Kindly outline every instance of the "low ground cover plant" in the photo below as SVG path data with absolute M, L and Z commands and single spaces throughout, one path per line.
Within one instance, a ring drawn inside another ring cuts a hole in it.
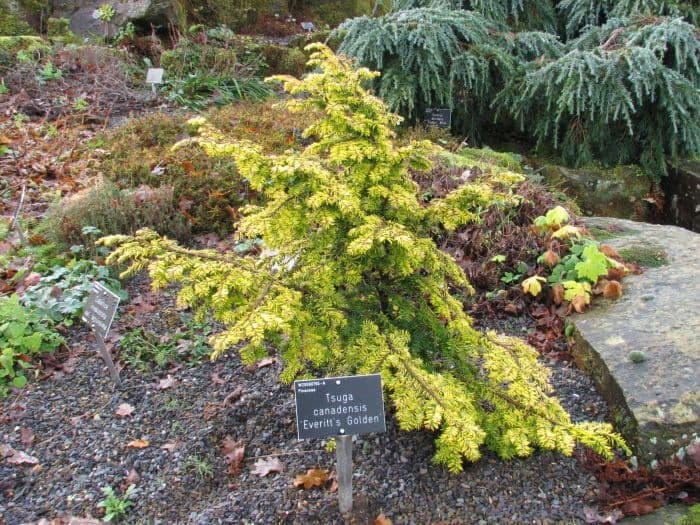
M 40 278 L 38 283 L 28 288 L 23 294 L 22 303 L 43 318 L 69 326 L 73 324 L 82 314 L 84 304 L 95 282 L 100 282 L 119 296 L 122 301 L 128 298 L 127 293 L 123 290 L 119 281 L 111 276 L 109 268 L 88 259 L 73 259 L 64 265 L 53 267 L 50 272 Z
M 559 206 L 549 210 L 546 214 L 535 219 L 534 224 L 547 239 L 548 249 L 538 258 L 538 262 L 546 268 L 545 275 L 535 274 L 522 281 L 521 285 L 525 293 L 536 296 L 542 292 L 544 285 L 548 284 L 551 288 L 553 298 L 555 305 L 571 305 L 567 310 L 582 313 L 590 302 L 593 294 L 601 294 L 607 298 L 619 298 L 623 292 L 620 281 L 624 275 L 634 271 L 634 267 L 624 264 L 621 257 L 612 247 L 595 241 L 585 229 L 569 224 L 570 218 L 568 212 Z
M 100 171 L 120 188 L 136 188 L 142 184 L 155 188 L 166 186 L 172 187 L 174 208 L 194 233 L 206 232 L 229 233 L 239 216 L 238 208 L 257 201 L 259 195 L 239 173 L 233 161 L 228 158 L 211 158 L 196 143 L 173 151 L 172 147 L 190 131 L 184 116 L 157 113 L 135 119 L 127 124 L 102 135 L 98 146 L 108 152 L 95 164 L 95 170 Z M 206 113 L 207 120 L 232 137 L 258 141 L 267 153 L 280 153 L 287 149 L 301 149 L 299 131 L 307 125 L 313 115 L 295 115 L 281 108 L 273 108 L 274 100 L 259 101 L 242 101 L 219 108 L 213 108 Z M 179 239 L 185 238 L 186 231 L 166 230 L 152 222 L 151 228 Z
M 124 334 L 119 341 L 120 352 L 119 356 L 121 360 L 142 371 L 146 371 L 152 368 L 163 369 L 174 364 L 183 363 L 192 366 L 199 364 L 211 353 L 207 340 L 212 331 L 211 327 L 205 323 L 197 323 L 190 320 L 184 327 L 171 334 L 160 334 L 142 327 L 136 328 Z
M 43 354 L 52 352 L 59 348 L 64 342 L 63 337 L 53 329 L 52 323 L 39 313 L 31 310 L 22 305 L 17 295 L 0 297 L 0 397 L 6 396 L 11 388 L 22 388 L 28 381 L 27 375 L 32 366 L 33 360 Z
M 458 297 L 473 290 L 464 273 L 450 256 L 439 250 L 430 236 L 440 230 L 448 232 L 480 219 L 480 211 L 491 206 L 509 207 L 519 202 L 511 188 L 523 176 L 501 169 L 486 178 L 464 184 L 427 204 L 419 200 L 407 167 L 426 170 L 437 147 L 425 141 L 396 146 L 393 129 L 401 120 L 362 87 L 377 75 L 366 69 L 355 70 L 348 60 L 336 56 L 324 45 L 312 45 L 310 66 L 320 68 L 303 79 L 281 78 L 291 96 L 287 108 L 318 115 L 302 135 L 318 139 L 300 151 L 290 150 L 280 155 L 266 155 L 260 147 L 248 141 L 233 141 L 202 119 L 194 121 L 200 135 L 181 144 L 197 143 L 213 156 L 234 159 L 242 176 L 265 198 L 263 205 L 249 206 L 237 226 L 240 239 L 261 239 L 266 249 L 260 257 L 185 248 L 146 229 L 133 236 L 110 236 L 102 242 L 115 248 L 108 261 L 131 264 L 125 275 L 148 268 L 156 288 L 179 282 L 178 305 L 193 307 L 202 318 L 211 312 L 226 328 L 211 338 L 214 357 L 240 343 L 242 359 L 251 363 L 267 354 L 266 341 L 279 347 L 286 366 L 281 378 L 286 381 L 314 373 L 381 373 L 400 426 L 406 430 L 425 428 L 437 431 L 435 461 L 456 472 L 463 468 L 463 460 L 477 461 L 483 444 L 505 458 L 530 455 L 536 446 L 570 454 L 578 441 L 611 458 L 615 447 L 627 448 L 608 424 L 593 422 L 574 423 L 551 393 L 546 369 L 537 362 L 537 353 L 519 340 L 475 330 Z

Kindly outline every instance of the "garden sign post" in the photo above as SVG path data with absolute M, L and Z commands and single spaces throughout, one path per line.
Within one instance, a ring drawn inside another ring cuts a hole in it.
M 352 436 L 361 433 L 386 431 L 381 380 L 380 374 L 364 375 L 298 380 L 294 383 L 298 439 L 336 437 L 336 449 L 338 492 L 340 513 L 348 513 L 352 508 Z
M 83 311 L 82 319 L 92 330 L 97 340 L 98 345 L 98 349 L 109 370 L 112 379 L 117 386 L 121 386 L 121 382 L 119 377 L 119 373 L 105 345 L 105 339 L 108 333 L 117 310 L 120 299 L 119 297 L 100 283 L 96 281 L 94 284 Z
M 147 72 L 146 83 L 151 85 L 152 91 L 155 96 L 156 93 L 156 85 L 162 83 L 164 72 L 164 68 L 149 68 Z
M 452 122 L 452 110 L 449 108 L 427 108 L 425 114 L 425 123 L 436 127 L 450 129 Z

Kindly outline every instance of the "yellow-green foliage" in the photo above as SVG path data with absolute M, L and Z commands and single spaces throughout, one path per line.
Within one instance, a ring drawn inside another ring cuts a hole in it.
M 610 458 L 612 447 L 625 445 L 607 423 L 574 423 L 550 392 L 547 369 L 538 363 L 536 352 L 519 340 L 475 330 L 453 291 L 468 292 L 471 288 L 462 270 L 434 244 L 428 233 L 438 228 L 453 229 L 468 221 L 479 221 L 478 210 L 494 205 L 510 206 L 516 197 L 493 189 L 514 176 L 496 172 L 498 184 L 469 184 L 425 207 L 420 204 L 407 168 L 426 169 L 435 147 L 427 141 L 396 146 L 393 129 L 401 120 L 362 87 L 378 74 L 363 68 L 355 71 L 350 62 L 315 43 L 309 65 L 320 69 L 303 80 L 281 78 L 290 95 L 288 110 L 321 114 L 303 133 L 318 139 L 303 150 L 265 156 L 258 145 L 248 141 L 233 142 L 202 119 L 195 121 L 201 135 L 194 140 L 214 157 L 234 158 L 241 174 L 266 198 L 265 206 L 251 206 L 237 227 L 241 238 L 262 238 L 266 251 L 259 257 L 188 250 L 145 229 L 133 237 L 113 236 L 103 242 L 116 247 L 109 259 L 111 263 L 131 261 L 130 273 L 147 267 L 157 288 L 174 281 L 181 285 L 178 303 L 194 307 L 202 316 L 210 311 L 227 327 L 212 339 L 214 358 L 236 345 L 247 363 L 266 355 L 265 341 L 280 347 L 286 367 L 282 377 L 286 382 L 315 370 L 339 374 L 380 372 L 402 429 L 428 428 L 438 432 L 435 460 L 457 473 L 465 460 L 478 460 L 483 443 L 505 458 L 529 455 L 535 446 L 570 454 L 577 440 Z

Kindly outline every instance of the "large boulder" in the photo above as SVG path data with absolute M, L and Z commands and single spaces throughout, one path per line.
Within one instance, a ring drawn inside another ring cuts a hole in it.
M 575 328 L 573 353 L 578 363 L 591 377 L 608 404 L 613 423 L 626 439 L 642 464 L 648 465 L 676 454 L 700 435 L 700 278 L 700 235 L 675 226 L 657 225 L 610 218 L 588 218 L 585 225 L 601 236 L 627 259 L 635 261 L 646 269 L 643 274 L 627 276 L 624 281 L 624 295 L 618 300 L 597 299 L 589 311 L 572 319 Z
M 648 195 L 652 186 L 651 180 L 642 174 L 638 166 L 621 166 L 609 169 L 591 167 L 579 168 L 572 168 L 551 164 L 540 165 L 540 173 L 548 186 L 561 190 L 574 200 L 586 215 L 597 216 L 615 217 L 636 220 L 643 220 L 649 217 L 653 210 L 651 204 L 644 200 Z
M 57 17 L 68 18 L 70 22 L 70 28 L 73 33 L 80 36 L 96 35 L 101 36 L 113 36 L 119 28 L 128 22 L 166 27 L 170 22 L 175 20 L 174 3 L 170 0 L 116 0 L 108 2 L 104 0 L 51 0 L 53 5 L 53 15 Z M 96 11 L 105 4 L 111 5 L 116 13 L 108 23 L 97 18 Z

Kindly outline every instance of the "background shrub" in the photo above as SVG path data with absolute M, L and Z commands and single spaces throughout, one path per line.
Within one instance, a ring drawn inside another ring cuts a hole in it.
M 182 239 L 187 236 L 189 229 L 184 218 L 177 208 L 171 187 L 164 186 L 157 188 L 144 186 L 134 189 L 120 189 L 109 180 L 103 179 L 96 183 L 93 187 L 66 198 L 50 207 L 41 230 L 50 241 L 68 247 L 81 244 L 94 252 L 94 233 L 89 227 L 95 228 L 104 234 L 132 233 L 141 228 L 148 227 L 169 236 Z
M 187 135 L 186 116 L 154 114 L 135 119 L 103 135 L 97 143 L 108 152 L 95 167 L 120 188 L 136 188 L 143 184 L 154 188 L 165 186 L 172 188 L 174 209 L 185 218 L 193 232 L 217 232 L 223 234 L 231 231 L 240 206 L 255 201 L 258 197 L 241 177 L 231 160 L 210 158 L 196 145 L 172 151 L 172 146 Z M 274 107 L 274 101 L 244 101 L 218 108 L 213 108 L 207 114 L 209 119 L 222 130 L 239 139 L 257 140 L 268 153 L 280 153 L 287 149 L 301 147 L 298 131 L 304 128 L 313 115 L 293 115 L 285 109 Z

